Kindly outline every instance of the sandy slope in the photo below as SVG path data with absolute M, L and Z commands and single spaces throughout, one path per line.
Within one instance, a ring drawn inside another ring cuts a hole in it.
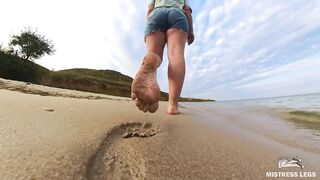
M 76 92 L 37 86 L 29 85 L 29 94 L 1 89 L 0 91 L 0 173 L 1 179 L 229 179 L 264 179 L 266 171 L 277 171 L 276 163 L 279 156 L 279 151 L 269 149 L 257 141 L 253 141 L 240 133 L 229 133 L 230 129 L 218 124 L 215 128 L 197 119 L 194 113 L 186 109 L 182 109 L 183 114 L 176 116 L 165 115 L 165 104 L 161 103 L 159 111 L 154 114 L 145 114 L 138 111 L 128 99 L 105 96 L 98 98 L 88 99 L 89 94 Z M 57 92 L 64 94 L 72 94 L 79 98 L 43 96 L 31 94 L 37 88 L 44 91 Z M 2 87 L 9 82 L 2 81 Z M 214 119 L 215 115 L 211 113 L 210 118 Z M 16 88 L 15 82 L 10 82 Z M 94 97 L 101 97 L 95 93 Z M 273 147 L 278 145 L 270 143 Z

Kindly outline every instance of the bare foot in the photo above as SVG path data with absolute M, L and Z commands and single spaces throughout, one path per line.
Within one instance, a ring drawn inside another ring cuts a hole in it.
M 168 104 L 167 110 L 167 114 L 174 115 L 176 115 L 180 113 L 178 110 L 178 105 L 172 105 Z
M 144 112 L 148 111 L 152 113 L 156 112 L 158 108 L 158 103 L 160 95 L 160 90 L 156 79 L 157 65 L 157 61 L 161 58 L 155 54 L 151 53 L 150 53 L 145 56 L 142 64 L 140 68 L 133 81 L 131 88 L 131 98 L 136 101 L 136 106 L 141 110 Z

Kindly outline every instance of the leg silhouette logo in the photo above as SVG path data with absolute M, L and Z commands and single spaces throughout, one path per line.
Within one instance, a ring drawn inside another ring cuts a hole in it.
M 292 158 L 286 157 L 281 157 L 278 162 L 278 166 L 281 170 L 281 168 L 294 167 L 300 167 L 302 170 L 304 167 L 304 166 L 301 159 L 297 157 Z

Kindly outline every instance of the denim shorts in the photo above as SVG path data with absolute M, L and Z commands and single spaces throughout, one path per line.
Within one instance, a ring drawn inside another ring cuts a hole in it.
M 151 12 L 147 19 L 145 31 L 144 36 L 144 40 L 150 34 L 156 32 L 163 31 L 161 32 L 166 32 L 168 29 L 173 28 L 179 29 L 188 34 L 189 32 L 189 26 L 187 18 L 183 10 L 177 7 L 158 7 Z

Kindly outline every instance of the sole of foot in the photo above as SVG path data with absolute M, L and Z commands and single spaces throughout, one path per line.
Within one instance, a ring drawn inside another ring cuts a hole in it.
M 131 88 L 131 98 L 135 101 L 136 105 L 139 109 L 140 110 L 144 112 L 149 112 L 153 113 L 157 111 L 158 107 L 158 104 L 160 96 L 160 89 L 157 82 L 156 78 L 157 68 L 157 63 L 160 59 L 161 58 L 157 55 L 153 53 L 148 53 L 144 58 L 141 66 L 133 81 Z

